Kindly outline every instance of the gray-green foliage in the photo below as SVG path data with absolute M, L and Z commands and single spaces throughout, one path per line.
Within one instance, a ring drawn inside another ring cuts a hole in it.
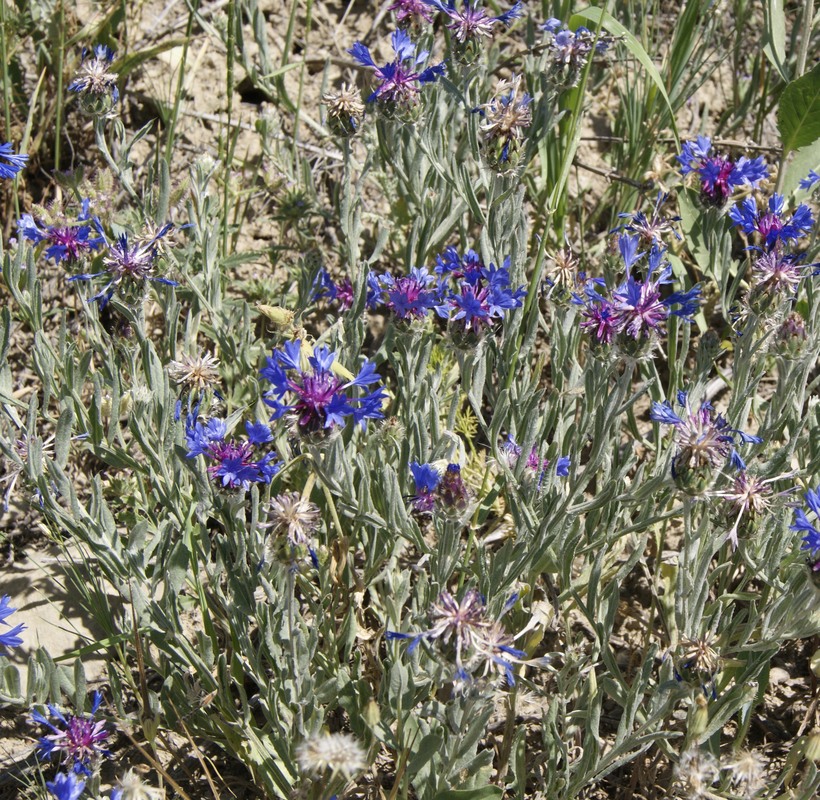
M 120 725 L 155 746 L 157 729 L 189 734 L 244 762 L 257 785 L 272 798 L 322 789 L 300 774 L 295 746 L 327 728 L 351 730 L 396 783 L 392 794 L 427 799 L 574 798 L 652 751 L 674 761 L 689 744 L 717 754 L 739 751 L 763 702 L 771 659 L 784 643 L 819 633 L 818 601 L 784 502 L 776 501 L 731 549 L 721 505 L 731 476 L 719 474 L 696 499 L 681 492 L 670 473 L 676 446 L 658 424 L 647 425 L 647 405 L 687 389 L 698 402 L 714 380 L 717 355 L 682 322 L 647 360 L 595 354 L 579 326 L 582 312 L 567 297 L 545 299 L 545 264 L 570 216 L 567 184 L 590 78 L 562 99 L 550 88 L 544 59 L 528 52 L 522 62 L 537 97 L 533 129 L 519 170 L 501 177 L 480 161 L 475 106 L 491 92 L 502 50 L 494 46 L 483 61 L 427 88 L 418 120 L 370 119 L 360 143 L 342 142 L 342 175 L 333 183 L 333 223 L 341 234 L 337 266 L 354 284 L 353 310 L 316 327 L 309 283 L 277 287 L 296 319 L 285 331 L 271 331 L 229 278 L 244 256 L 225 250 L 235 206 L 225 202 L 228 178 L 214 159 L 195 162 L 180 217 L 192 225 L 168 257 L 182 286 L 150 292 L 154 310 L 111 303 L 133 332 L 125 339 L 104 330 L 98 307 L 79 289 L 75 309 L 43 307 L 43 257 L 26 244 L 2 253 L 3 286 L 11 301 L 0 319 L 1 448 L 9 459 L 21 431 L 34 435 L 22 470 L 33 508 L 54 540 L 82 556 L 67 577 L 106 637 L 82 650 L 107 655 L 110 705 Z M 233 422 L 266 416 L 258 370 L 271 348 L 307 329 L 338 352 L 341 363 L 354 371 L 364 351 L 375 360 L 391 394 L 385 422 L 345 429 L 325 442 L 298 441 L 284 423 L 273 427 L 285 469 L 269 484 L 243 491 L 224 491 L 186 451 L 185 418 L 198 404 L 169 379 L 167 364 L 182 352 L 218 352 L 224 415 Z M 820 305 L 811 283 L 799 299 L 808 338 L 798 354 L 777 350 L 772 333 L 734 338 L 723 403 L 730 424 L 743 429 L 752 420 L 765 442 L 744 453 L 759 473 L 814 485 L 820 472 L 816 362 L 820 351 Z M 528 287 L 526 301 L 469 347 L 447 340 L 437 324 L 387 321 L 379 338 L 369 335 L 365 308 L 368 270 L 429 265 L 446 244 L 475 248 L 488 264 L 510 258 L 512 285 Z M 385 631 L 415 633 L 429 628 L 428 608 L 445 589 L 458 596 L 477 588 L 497 615 L 514 591 L 520 596 L 503 621 L 529 656 L 550 657 L 549 665 L 521 670 L 513 688 L 484 678 L 459 688 L 445 644 L 386 642 Z M 664 67 L 626 94 L 625 137 L 634 150 L 650 136 L 646 121 L 666 127 L 703 71 L 698 36 L 710 43 L 718 22 L 697 3 L 688 3 Z M 731 231 L 683 191 L 678 195 L 689 254 L 680 255 L 716 286 L 724 314 L 738 297 L 745 263 L 732 257 Z M 304 70 L 294 99 L 282 78 L 295 65 L 274 63 L 257 3 L 230 3 L 236 56 L 254 82 L 311 130 L 322 124 L 301 110 Z M 265 525 L 271 495 L 305 488 L 322 513 L 316 536 L 318 569 L 305 557 L 270 560 Z M 410 462 L 460 462 L 477 497 L 466 519 L 422 518 L 410 511 Z M 27 688 L 7 662 L 0 671 L 0 700 L 21 706 L 46 702 L 84 704 L 85 684 L 80 660 L 57 664 L 41 649 L 31 658 Z M 172 206 L 167 162 L 160 159 L 155 188 L 135 177 L 129 148 L 148 133 L 147 125 L 129 139 L 120 126 L 118 158 L 102 152 L 127 194 L 140 201 L 139 216 L 162 224 Z M 708 689 L 677 675 L 685 642 L 710 638 L 723 661 Z M 9 344 L 22 330 L 28 338 L 37 386 L 28 405 L 17 399 Z M 570 455 L 569 476 L 528 477 L 525 459 L 532 448 L 551 461 Z M 305 153 L 283 145 L 295 180 L 315 191 Z M 794 788 L 802 798 L 817 790 L 820 779 L 809 765 Z M 645 32 L 627 42 L 638 63 L 650 66 Z M 525 456 L 510 465 L 501 446 L 510 433 Z M 708 700 L 707 724 L 695 726 L 695 707 Z M 609 275 L 614 264 L 600 253 L 595 272 Z M 632 152 L 629 167 L 646 168 L 646 153 Z M 54 432 L 54 458 L 44 452 L 42 436 Z M 591 8 L 585 19 L 617 26 Z M 727 775 L 714 791 L 732 797 Z M 730 722 L 738 733 L 733 742 L 722 734 Z M 98 123 L 98 143 L 111 133 Z M 295 3 L 286 35 L 292 41 Z

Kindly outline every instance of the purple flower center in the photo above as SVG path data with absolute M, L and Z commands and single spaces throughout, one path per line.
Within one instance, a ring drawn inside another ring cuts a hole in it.
M 76 227 L 68 227 L 66 228 L 53 228 L 49 233 L 49 240 L 55 245 L 60 246 L 65 248 L 65 259 L 71 262 L 79 260 L 81 251 L 87 247 L 87 243 L 82 240 L 80 236 L 80 229 Z
M 324 410 L 331 402 L 342 385 L 340 380 L 328 372 L 320 372 L 312 375 L 306 374 L 302 376 L 302 384 L 300 385 L 292 380 L 288 381 L 289 387 L 300 399 L 293 405 L 299 415 L 299 424 L 303 426 L 320 428 L 324 426 L 325 415 Z
M 729 179 L 735 167 L 734 162 L 719 156 L 707 158 L 701 168 L 702 182 L 702 192 L 709 201 L 721 206 L 731 194 L 732 190 Z

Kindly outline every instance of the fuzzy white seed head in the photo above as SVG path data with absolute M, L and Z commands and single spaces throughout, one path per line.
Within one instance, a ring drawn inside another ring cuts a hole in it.
M 752 798 L 765 788 L 765 771 L 766 763 L 763 757 L 757 752 L 743 749 L 739 751 L 731 762 L 725 764 L 723 768 L 730 772 L 732 785 L 737 788 L 745 798 Z
M 302 772 L 313 777 L 322 777 L 326 772 L 351 778 L 364 770 L 367 766 L 365 751 L 354 737 L 345 733 L 321 733 L 304 741 L 297 747 L 296 754 L 297 761 Z
M 717 760 L 709 753 L 702 751 L 694 745 L 681 753 L 678 765 L 674 768 L 675 776 L 683 791 L 683 796 L 689 800 L 701 800 L 710 796 L 710 788 L 717 780 L 719 776 L 719 768 Z

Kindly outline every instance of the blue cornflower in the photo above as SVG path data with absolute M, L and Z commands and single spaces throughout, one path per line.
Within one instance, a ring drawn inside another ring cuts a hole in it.
M 458 42 L 462 44 L 482 36 L 491 36 L 494 27 L 498 24 L 508 25 L 515 19 L 523 16 L 523 8 L 522 3 L 518 2 L 509 10 L 497 16 L 491 16 L 482 8 L 477 7 L 477 1 L 464 0 L 462 8 L 458 8 L 455 2 L 445 2 L 441 0 L 424 0 L 428 5 L 437 9 L 449 16 L 452 21 L 446 26 Z
M 411 500 L 411 508 L 418 513 L 428 513 L 435 510 L 450 518 L 461 519 L 471 506 L 474 494 L 461 477 L 461 466 L 450 462 L 441 473 L 433 464 L 421 464 L 413 461 L 410 466 L 414 478 L 416 493 Z
M 413 268 L 408 276 L 395 278 L 387 272 L 377 278 L 382 290 L 382 294 L 386 306 L 401 320 L 425 318 L 428 312 L 440 304 L 443 287 L 439 285 L 436 276 L 430 274 L 426 268 Z
M 212 479 L 219 481 L 223 487 L 247 490 L 252 483 L 269 483 L 282 467 L 274 451 L 259 453 L 258 449 L 274 440 L 270 427 L 260 422 L 245 422 L 247 439 L 240 442 L 227 438 L 227 426 L 223 420 L 215 419 L 199 422 L 195 410 L 187 416 L 186 429 L 187 457 L 192 459 L 202 454 L 210 463 L 207 470 Z
M 428 67 L 419 72 L 414 69 L 426 60 L 429 53 L 424 51 L 416 55 L 416 48 L 405 31 L 397 30 L 391 35 L 391 43 L 396 56 L 393 61 L 381 67 L 375 64 L 368 48 L 360 42 L 356 42 L 347 52 L 360 64 L 373 70 L 380 83 L 368 98 L 366 102 L 377 102 L 382 106 L 396 108 L 409 108 L 417 103 L 419 92 L 419 85 L 436 81 L 445 71 L 443 63 Z M 405 66 L 405 62 L 412 62 L 409 67 Z
M 19 635 L 27 627 L 23 624 L 19 624 L 13 627 L 11 627 L 9 622 L 5 622 L 7 618 L 18 609 L 9 607 L 10 596 L 4 595 L 0 600 L 0 623 L 5 626 L 11 629 L 4 632 L 0 632 L 0 647 L 18 647 L 24 642 Z
M 749 235 L 756 233 L 763 239 L 767 248 L 772 248 L 777 241 L 786 242 L 800 238 L 810 231 L 814 223 L 810 208 L 804 204 L 800 204 L 789 219 L 785 219 L 785 198 L 775 192 L 769 199 L 766 210 L 759 210 L 754 198 L 748 197 L 730 209 L 729 216 L 736 226 Z
M 89 212 L 90 201 L 86 198 L 82 202 L 81 210 L 77 218 L 77 224 L 69 223 L 62 225 L 50 225 L 43 223 L 38 224 L 31 214 L 24 214 L 18 222 L 18 229 L 23 236 L 36 245 L 46 241 L 49 245 L 45 251 L 45 255 L 56 263 L 63 261 L 74 263 L 105 243 L 103 238 L 92 234 L 92 227 L 89 223 L 91 219 Z
M 335 373 L 344 371 L 335 363 L 335 353 L 324 347 L 315 348 L 303 368 L 301 340 L 284 343 L 283 350 L 275 350 L 259 374 L 273 385 L 265 394 L 264 402 L 274 409 L 271 420 L 278 419 L 287 414 L 292 415 L 299 431 L 308 434 L 319 434 L 335 427 L 343 427 L 348 416 L 364 426 L 367 419 L 383 419 L 381 406 L 386 394 L 383 386 L 363 396 L 351 397 L 347 392 L 354 387 L 363 388 L 380 380 L 373 363 L 366 360 L 358 375 L 346 381 Z
M 435 506 L 436 491 L 441 481 L 441 474 L 430 464 L 421 464 L 414 461 L 409 464 L 415 485 L 415 494 L 411 501 L 412 509 L 419 513 L 431 513 Z
M 599 285 L 592 281 L 587 282 L 582 296 L 575 295 L 575 302 L 584 306 L 582 328 L 590 331 L 600 343 L 612 343 L 616 335 L 623 334 L 624 340 L 650 341 L 657 336 L 666 320 L 673 315 L 690 322 L 699 307 L 700 287 L 696 286 L 686 291 L 672 293 L 664 297 L 660 287 L 673 282 L 671 264 L 664 259 L 666 250 L 653 244 L 647 256 L 647 274 L 645 279 L 638 278 L 633 268 L 646 253 L 638 251 L 639 237 L 623 233 L 618 238 L 618 245 L 626 270 L 626 279 L 608 297 L 599 291 Z
M 806 502 L 815 519 L 813 523 L 809 521 L 806 512 L 802 509 L 795 509 L 795 522 L 789 529 L 804 533 L 801 549 L 806 550 L 811 558 L 815 559 L 820 553 L 820 530 L 818 526 L 820 522 L 820 485 L 816 490 L 809 489 L 804 496 Z M 819 559 L 813 569 L 820 569 L 820 561 Z
M 559 19 L 551 18 L 540 26 L 545 33 L 546 44 L 552 58 L 554 71 L 561 73 L 566 85 L 575 85 L 591 55 L 600 55 L 605 53 L 614 42 L 614 38 L 602 33 L 596 38 L 595 33 L 583 26 L 578 27 L 574 32 L 570 30 Z
M 755 188 L 763 179 L 768 178 L 768 169 L 762 156 L 752 160 L 744 156 L 735 161 L 719 154 L 711 155 L 712 147 L 710 138 L 698 135 L 696 142 L 688 141 L 683 144 L 682 151 L 677 159 L 681 165 L 681 174 L 685 176 L 693 172 L 697 172 L 701 182 L 701 197 L 707 205 L 722 207 L 736 188 L 745 184 Z
M 32 720 L 47 727 L 53 732 L 40 738 L 38 745 L 38 753 L 42 759 L 48 759 L 55 753 L 62 753 L 62 763 L 71 767 L 75 773 L 91 774 L 92 768 L 100 757 L 110 755 L 110 751 L 103 747 L 103 742 L 109 737 L 109 732 L 105 730 L 105 721 L 93 719 L 103 699 L 99 692 L 94 692 L 90 716 L 65 715 L 53 705 L 49 704 L 47 708 L 54 723 L 36 710 L 32 712 Z
M 396 19 L 398 23 L 413 23 L 423 21 L 430 24 L 433 20 L 433 14 L 425 0 L 395 0 L 386 10 L 396 12 Z
M 104 45 L 97 45 L 91 49 L 83 48 L 80 67 L 74 79 L 68 86 L 68 90 L 78 95 L 86 111 L 93 114 L 105 113 L 110 110 L 120 97 L 117 86 L 118 75 L 110 72 L 115 53 L 112 49 Z
M 458 326 L 466 332 L 479 333 L 495 319 L 503 319 L 507 311 L 521 306 L 526 293 L 525 286 L 512 290 L 509 269 L 510 259 L 506 258 L 502 267 L 497 267 L 493 264 L 485 266 L 474 250 L 468 250 L 463 259 L 459 256 L 458 251 L 450 247 L 437 260 L 437 271 L 448 278 L 453 286 L 450 292 L 442 294 L 442 302 L 435 307 L 438 315 L 453 322 L 460 321 Z
M 538 454 L 537 447 L 533 445 L 527 458 L 525 475 L 536 477 L 540 488 L 550 462 L 547 458 L 541 458 Z M 506 439 L 499 447 L 504 463 L 513 471 L 516 467 L 522 454 L 522 447 L 517 443 L 512 434 L 508 434 Z M 561 456 L 555 461 L 555 474 L 559 477 L 567 477 L 569 473 L 569 468 L 571 464 L 570 456 Z
M 85 781 L 79 779 L 75 773 L 71 772 L 69 773 L 57 773 L 52 781 L 46 783 L 46 787 L 50 794 L 57 800 L 77 800 L 83 793 L 86 783 Z
M 0 144 L 0 179 L 8 179 L 12 178 L 23 169 L 28 159 L 28 154 L 17 154 L 13 153 L 11 143 Z
M 809 190 L 817 183 L 820 182 L 820 175 L 815 170 L 811 170 L 806 177 L 799 182 L 800 189 Z
M 313 302 L 324 298 L 331 302 L 336 302 L 342 312 L 352 307 L 354 296 L 353 286 L 349 278 L 345 277 L 339 283 L 335 282 L 329 272 L 323 266 L 314 281 L 312 298 Z
M 93 218 L 94 226 L 104 241 L 106 249 L 103 259 L 104 270 L 94 273 L 85 273 L 69 277 L 69 281 L 91 281 L 103 276 L 109 277 L 108 283 L 91 300 L 103 308 L 110 300 L 117 289 L 122 287 L 131 295 L 128 300 L 135 300 L 134 293 L 143 291 L 148 281 L 171 286 L 178 286 L 178 282 L 153 275 L 159 258 L 161 241 L 174 227 L 173 223 L 167 223 L 152 235 L 132 236 L 130 243 L 128 233 L 121 233 L 113 243 L 107 239 L 99 219 Z

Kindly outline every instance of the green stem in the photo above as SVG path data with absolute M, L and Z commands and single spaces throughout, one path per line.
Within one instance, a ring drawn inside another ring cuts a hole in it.
M 190 5 L 182 56 L 181 58 L 173 111 L 168 130 L 168 135 L 166 143 L 165 160 L 170 169 L 175 132 L 178 121 L 185 76 L 185 69 L 189 47 L 192 35 L 193 23 L 199 7 L 199 0 L 195 0 Z
M 235 17 L 236 11 L 235 0 L 229 0 L 227 13 L 228 19 L 227 46 L 227 105 L 224 174 L 221 249 L 223 258 L 227 255 L 228 233 L 228 214 L 230 187 L 231 157 L 233 150 L 230 133 L 233 101 L 234 68 L 235 56 Z
M 56 92 L 56 109 L 54 155 L 54 171 L 58 173 L 60 169 L 61 145 L 61 131 L 64 100 L 63 80 L 65 37 L 65 25 L 64 2 L 59 3 L 59 19 L 58 23 L 59 33 L 59 43 L 57 53 L 56 76 L 57 83 Z
M 11 142 L 11 105 L 12 101 L 11 90 L 11 80 L 8 69 L 9 63 L 6 35 L 6 29 L 7 21 L 5 0 L 0 0 L 0 67 L 2 71 L 3 97 L 5 133 L 5 142 Z M 20 217 L 19 194 L 16 190 L 12 194 L 16 218 Z M 18 180 L 15 176 L 15 188 Z

